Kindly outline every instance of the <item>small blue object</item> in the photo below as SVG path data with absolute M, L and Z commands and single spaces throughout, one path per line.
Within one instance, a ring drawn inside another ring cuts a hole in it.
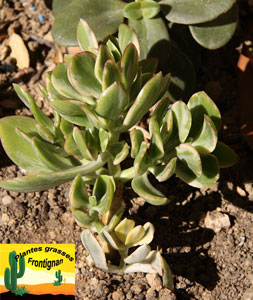
M 32 7 L 31 10 L 34 11 L 36 10 L 36 7 Z
M 38 15 L 40 16 L 38 17 L 40 22 L 44 22 L 44 17 L 42 15 Z

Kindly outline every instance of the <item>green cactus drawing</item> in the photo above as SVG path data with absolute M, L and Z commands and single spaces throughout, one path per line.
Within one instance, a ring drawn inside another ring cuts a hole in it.
M 5 287 L 13 293 L 15 293 L 17 290 L 17 278 L 22 278 L 25 272 L 25 261 L 24 257 L 21 257 L 19 260 L 19 271 L 17 271 L 17 266 L 16 253 L 17 252 L 13 251 L 9 253 L 9 260 L 10 268 L 6 267 L 8 268 L 5 269 L 4 278 Z
M 17 287 L 17 290 L 14 292 L 16 296 L 18 295 L 23 296 L 24 294 L 28 294 L 29 292 L 30 291 L 26 290 L 25 286 L 21 286 L 23 287 Z
M 61 274 L 61 270 L 57 271 L 56 271 L 55 275 L 57 279 L 58 280 L 55 280 L 53 284 L 54 286 L 58 286 L 62 284 L 62 282 L 63 278 Z

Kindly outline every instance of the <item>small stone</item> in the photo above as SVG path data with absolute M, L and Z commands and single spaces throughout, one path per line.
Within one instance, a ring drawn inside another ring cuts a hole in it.
M 174 293 L 170 290 L 166 288 L 160 290 L 158 299 L 161 300 L 176 300 L 176 297 Z
M 86 258 L 86 262 L 88 266 L 93 267 L 95 266 L 94 262 L 91 256 L 89 254 Z
M 241 187 L 237 186 L 236 189 L 238 194 L 242 197 L 246 197 L 247 194 L 246 193 Z
M 122 291 L 114 291 L 112 294 L 112 296 L 113 300 L 124 300 L 125 298 L 125 297 Z
M 253 288 L 249 288 L 245 291 L 244 295 L 243 295 L 241 300 L 253 300 Z
M 250 282 L 251 285 L 253 285 L 253 273 L 250 273 L 247 277 Z
M 56 234 L 55 231 L 50 231 L 49 234 L 51 239 L 55 239 L 56 238 Z
M 213 211 L 211 212 L 207 212 L 204 222 L 205 227 L 211 229 L 216 233 L 220 232 L 221 229 L 225 228 L 229 228 L 231 225 L 230 220 L 228 215 L 220 212 L 218 211 Z
M 131 291 L 135 293 L 136 295 L 140 294 L 143 290 L 143 285 L 140 283 L 134 283 L 131 288 Z
M 3 212 L 2 217 L 1 219 L 3 223 L 7 223 L 9 220 L 10 219 L 8 214 L 4 213 Z
M 13 199 L 13 198 L 8 195 L 4 196 L 2 199 L 2 203 L 5 205 L 10 205 L 12 203 Z
M 147 291 L 146 298 L 146 300 L 152 300 L 157 299 L 155 290 L 153 288 L 149 288 Z
M 148 273 L 146 276 L 147 281 L 151 288 L 157 291 L 160 291 L 162 287 L 162 283 L 160 278 L 158 274 L 156 273 Z

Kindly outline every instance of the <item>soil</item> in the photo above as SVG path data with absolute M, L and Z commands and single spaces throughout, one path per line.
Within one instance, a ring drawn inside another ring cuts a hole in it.
M 240 300 L 253 300 L 253 184 L 253 158 L 251 150 L 240 132 L 239 119 L 240 108 L 237 81 L 237 62 L 242 43 L 253 38 L 250 28 L 250 20 L 253 14 L 252 1 L 240 1 L 240 26 L 233 39 L 223 48 L 215 51 L 201 50 L 201 64 L 197 72 L 198 81 L 196 90 L 206 90 L 215 101 L 221 111 L 223 119 L 223 128 L 220 138 L 238 153 L 240 160 L 238 164 L 228 169 L 221 170 L 221 179 L 210 189 L 196 189 L 188 186 L 174 177 L 164 184 L 156 184 L 171 200 L 167 206 L 155 207 L 146 203 L 131 190 L 130 186 L 126 186 L 124 197 L 127 201 L 127 215 L 139 224 L 144 224 L 148 219 L 156 227 L 155 238 L 151 245 L 153 249 L 160 248 L 173 272 L 175 288 L 174 292 L 162 287 L 161 278 L 150 274 L 136 273 L 121 275 L 108 274 L 90 265 L 88 255 L 80 241 L 81 228 L 77 225 L 72 217 L 68 199 L 69 183 L 48 191 L 27 194 L 0 190 L 0 243 L 76 243 L 76 299 L 111 299 L 115 300 L 132 299 L 154 299 L 167 300 L 171 299 Z M 64 48 L 60 49 L 53 44 L 49 33 L 53 18 L 50 8 L 50 1 L 28 0 L 0 0 L 0 57 L 0 116 L 13 115 L 32 115 L 21 104 L 13 90 L 12 83 L 19 83 L 34 96 L 37 103 L 50 116 L 52 112 L 44 101 L 37 85 L 45 83 L 46 72 L 55 67 Z M 15 60 L 11 58 L 8 45 L 9 35 L 14 32 L 20 35 L 29 51 L 30 67 L 23 70 L 17 68 Z M 2 149 L 0 179 L 15 177 L 21 174 L 21 170 L 11 162 Z M 215 226 L 207 225 L 207 218 L 211 216 Z M 220 218 L 226 216 L 227 223 L 223 225 Z

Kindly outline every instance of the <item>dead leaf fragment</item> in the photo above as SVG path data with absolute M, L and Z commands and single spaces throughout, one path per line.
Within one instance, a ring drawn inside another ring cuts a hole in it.
M 28 51 L 21 36 L 15 33 L 13 33 L 10 37 L 9 43 L 9 47 L 10 47 L 12 51 L 10 55 L 12 57 L 16 59 L 17 63 L 17 67 L 20 69 L 28 68 L 30 64 L 30 60 Z

